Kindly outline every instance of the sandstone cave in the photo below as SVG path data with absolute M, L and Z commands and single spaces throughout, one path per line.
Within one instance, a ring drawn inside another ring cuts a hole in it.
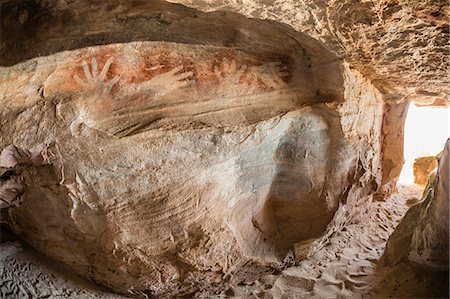
M 449 228 L 450 82 L 449 3 L 441 0 L 341 0 L 170 0 L 0 0 L 0 298 L 449 298 Z

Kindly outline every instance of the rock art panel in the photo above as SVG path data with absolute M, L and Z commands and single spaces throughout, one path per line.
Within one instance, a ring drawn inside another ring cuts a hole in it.
M 34 174 L 24 178 L 2 175 L 0 187 L 5 202 L 2 217 L 15 233 L 39 251 L 64 264 L 70 270 L 120 293 L 136 296 L 209 296 L 229 285 L 252 281 L 282 266 L 286 256 L 293 255 L 298 244 L 320 246 L 334 230 L 353 219 L 371 200 L 370 193 L 380 186 L 380 137 L 383 106 L 381 96 L 369 82 L 317 42 L 285 26 L 226 15 L 220 20 L 237 19 L 232 32 L 211 41 L 197 26 L 188 43 L 172 30 L 166 36 L 171 42 L 145 41 L 86 47 L 74 42 L 75 49 L 29 60 L 1 69 L 0 94 L 0 147 L 3 151 L 6 172 L 23 166 L 10 162 L 26 158 L 26 171 Z M 33 161 L 34 155 L 53 158 Z
M 249 0 L 244 4 L 239 0 L 229 0 L 224 3 L 212 0 L 176 0 L 171 1 L 212 13 L 217 10 L 223 10 L 240 13 L 250 18 L 269 19 L 285 23 L 297 30 L 308 34 L 320 40 L 343 57 L 356 69 L 372 82 L 383 94 L 388 102 L 396 105 L 404 99 L 426 106 L 450 106 L 450 92 L 448 75 L 449 61 L 445 58 L 450 46 L 447 42 L 449 38 L 449 28 L 447 3 L 442 0 L 411 1 L 407 0 L 390 0 L 382 2 L 359 2 L 351 0 L 326 2 L 314 0 L 304 1 L 285 1 Z
M 261 65 L 248 66 L 241 61 L 238 69 L 236 60 L 223 59 L 215 64 L 214 57 L 202 57 L 202 65 L 195 65 L 195 61 L 187 61 L 187 53 L 180 55 L 181 49 L 175 52 L 169 47 L 158 47 L 149 53 L 141 53 L 142 56 L 148 55 L 149 61 L 136 56 L 137 66 L 129 65 L 121 70 L 119 65 L 115 71 L 121 71 L 124 77 L 117 89 L 111 91 L 121 75 L 118 75 L 104 82 L 114 58 L 109 57 L 99 74 L 96 57 L 92 58 L 91 68 L 83 59 L 83 69 L 86 82 L 76 74 L 73 78 L 80 86 L 81 100 L 76 104 L 80 114 L 80 122 L 84 121 L 89 126 L 101 130 L 117 137 L 122 137 L 146 128 L 159 128 L 172 119 L 177 119 L 179 126 L 188 126 L 197 123 L 208 124 L 209 118 L 216 119 L 211 125 L 226 125 L 228 111 L 233 114 L 240 113 L 244 115 L 243 119 L 236 121 L 245 122 L 250 118 L 248 110 L 264 109 L 264 96 L 254 97 L 249 96 L 288 88 L 288 84 L 283 81 L 281 76 L 287 76 L 287 73 L 282 73 L 278 63 L 265 63 Z M 135 71 L 134 77 L 130 79 L 128 69 L 143 65 L 143 69 Z M 144 76 L 152 78 L 141 82 L 132 82 Z M 293 93 L 286 101 L 292 101 Z M 184 67 L 192 71 L 183 71 Z M 242 104 L 244 95 L 246 103 Z M 163 59 L 160 55 L 167 55 Z
M 447 5 L 401 1 L 395 3 L 290 1 L 228 1 L 225 7 L 257 18 L 282 20 L 284 24 L 247 18 L 228 11 L 204 12 L 161 1 L 17 1 L 1 0 L 0 59 L 0 72 L 0 191 L 2 220 L 25 241 L 74 272 L 118 292 L 137 297 L 211 296 L 240 283 L 248 283 L 316 253 L 325 244 L 341 240 L 338 233 L 347 223 L 369 218 L 359 217 L 371 208 L 372 194 L 382 187 L 391 188 L 400 171 L 402 126 L 407 106 L 405 98 L 427 105 L 448 105 L 447 49 L 448 23 L 442 10 Z M 432 191 L 413 217 L 423 222 L 408 226 L 407 240 L 412 242 L 406 259 L 413 263 L 444 271 L 435 251 L 446 247 L 442 224 L 435 221 L 448 212 L 448 201 L 429 202 L 445 193 Z M 282 294 L 306 283 L 311 292 L 323 297 L 331 293 L 349 296 L 346 280 L 364 289 L 364 282 L 346 275 L 371 273 L 338 262 L 317 277 L 305 263 L 306 276 L 297 281 L 288 270 L 278 282 Z M 377 259 L 378 251 L 361 237 L 362 252 L 342 252 L 345 259 Z M 178 1 L 209 10 L 219 7 L 219 1 Z M 316 40 L 293 29 L 306 31 L 335 49 L 338 55 Z M 444 179 L 432 190 L 448 190 Z M 325 255 L 317 255 L 315 260 L 320 264 Z M 378 236 L 368 236 L 387 238 L 386 229 Z
M 71 55 L 59 55 L 58 60 L 39 91 L 45 99 L 58 101 L 57 113 L 60 118 L 68 117 L 71 113 L 76 115 L 69 125 L 74 136 L 81 134 L 83 125 L 118 138 L 149 129 L 187 129 L 205 126 L 227 127 L 247 125 L 285 113 L 293 109 L 316 103 L 339 100 L 339 96 L 323 95 L 313 87 L 303 84 L 311 75 L 309 71 L 302 71 L 303 66 L 300 62 L 290 63 L 274 60 L 266 60 L 257 56 L 234 50 L 215 47 L 211 48 L 163 43 L 136 43 L 125 45 L 111 46 L 81 50 Z

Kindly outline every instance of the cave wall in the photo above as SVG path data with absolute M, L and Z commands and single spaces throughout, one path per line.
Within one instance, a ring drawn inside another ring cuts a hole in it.
M 449 21 L 448 3 L 442 0 L 436 1 L 429 0 L 425 1 L 398 0 L 380 1 L 357 1 L 353 0 L 337 1 L 321 1 L 313 0 L 297 1 L 247 0 L 244 4 L 238 0 L 215 1 L 211 0 L 171 0 L 203 11 L 223 10 L 240 13 L 248 17 L 280 21 L 321 41 L 347 61 L 373 83 L 388 101 L 396 102 L 405 100 L 426 105 L 449 105 L 450 83 L 447 75 L 450 62 L 446 57 L 449 50 Z
M 271 1 L 249 0 L 244 5 L 239 1 L 232 0 L 222 1 L 200 0 L 171 0 L 203 11 L 223 10 L 241 13 L 249 17 L 281 21 L 297 30 L 304 32 L 320 40 L 357 70 L 375 86 L 384 97 L 386 111 L 384 120 L 383 165 L 382 193 L 388 193 L 395 189 L 395 185 L 403 164 L 403 129 L 409 101 L 421 106 L 450 106 L 448 85 L 450 86 L 447 71 L 450 67 L 449 60 L 444 57 L 449 50 L 449 17 L 446 1 L 383 1 L 379 2 L 357 1 L 335 1 L 327 2 L 311 0 L 305 1 Z
M 381 184 L 383 187 L 383 192 L 388 192 L 394 189 L 401 172 L 404 162 L 404 158 L 403 154 L 404 150 L 404 129 L 409 103 L 410 102 L 401 102 L 399 103 L 385 103 L 384 106 L 383 129 L 382 156 L 382 180 Z
M 136 295 L 185 295 L 206 292 L 254 279 L 282 265 L 285 256 L 300 244 L 308 244 L 312 251 L 334 230 L 355 219 L 370 204 L 371 194 L 380 186 L 383 97 L 371 83 L 318 41 L 275 22 L 252 20 L 230 13 L 202 13 L 176 5 L 161 3 L 154 6 L 125 6 L 114 9 L 106 7 L 102 18 L 97 18 L 97 12 L 72 6 L 78 16 L 67 21 L 84 20 L 84 32 L 64 33 L 82 24 L 70 26 L 35 14 L 35 36 L 19 35 L 7 39 L 7 45 L 18 43 L 25 50 L 2 53 L 9 63 L 27 60 L 1 70 L 1 111 L 2 185 L 8 207 L 2 211 L 4 221 L 24 240 L 48 256 L 63 263 L 77 273 L 121 293 Z M 118 26 L 102 27 L 112 14 L 121 16 Z M 116 38 L 141 39 L 144 33 L 153 41 L 117 42 Z M 109 31 L 106 39 L 94 34 L 99 27 Z M 213 22 L 216 30 L 202 26 Z M 48 25 L 56 30 L 43 30 Z M 155 24 L 147 21 L 155 17 Z M 60 52 L 62 46 L 70 50 Z
M 298 261 L 319 250 L 333 233 L 352 221 L 358 221 L 369 207 L 374 193 L 398 175 L 402 120 L 407 105 L 395 102 L 395 90 L 381 87 L 379 72 L 369 73 L 355 57 L 347 57 L 338 49 L 339 39 L 327 38 L 284 18 L 293 28 L 275 21 L 249 19 L 232 12 L 204 12 L 160 1 L 74 2 L 33 1 L 7 2 L 2 3 L 2 29 L 7 32 L 1 49 L 0 114 L 0 194 L 3 200 L 2 220 L 24 240 L 43 253 L 78 273 L 117 292 L 136 296 L 157 295 L 172 296 L 208 294 L 242 282 L 250 282 L 283 266 L 290 253 Z M 293 29 L 305 29 L 306 35 Z
M 450 140 L 447 140 L 445 147 L 439 159 L 439 164 L 437 173 L 430 178 L 423 194 L 422 200 L 410 209 L 389 239 L 381 264 L 387 267 L 392 267 L 404 262 L 408 263 L 423 270 L 432 271 L 448 271 L 449 261 L 449 203 L 450 199 L 449 192 L 449 170 Z
M 189 294 L 254 279 L 281 264 L 284 257 L 299 241 L 313 241 L 335 227 L 328 224 L 333 221 L 342 225 L 353 218 L 359 207 L 371 201 L 367 197 L 379 180 L 379 140 L 372 137 L 381 135 L 382 101 L 374 88 L 356 72 L 339 65 L 336 69 L 343 78 L 343 100 L 327 103 L 302 102 L 302 91 L 267 91 L 265 85 L 248 93 L 246 81 L 227 81 L 220 69 L 227 70 L 223 59 L 211 60 L 218 65 L 214 75 L 227 83 L 205 90 L 203 100 L 196 92 L 180 116 L 177 103 L 188 96 L 192 83 L 181 86 L 183 98 L 178 90 L 159 97 L 158 92 L 113 97 L 121 91 L 113 89 L 104 97 L 104 89 L 83 91 L 83 58 L 96 56 L 100 72 L 108 60 L 96 54 L 114 50 L 116 62 L 140 61 L 132 53 L 144 53 L 165 47 L 194 51 L 197 47 L 154 43 L 132 43 L 60 53 L 2 69 L 12 79 L 3 81 L 2 89 L 12 91 L 3 97 L 3 135 L 2 166 L 4 170 L 3 187 L 8 188 L 10 182 L 19 182 L 15 195 L 8 193 L 12 206 L 2 212 L 5 220 L 15 233 L 40 251 L 65 264 L 77 273 L 117 291 L 128 294 Z M 118 134 L 123 125 L 130 125 L 140 124 L 139 130 L 128 130 L 126 134 Z M 120 114 L 127 106 L 105 106 L 125 101 L 130 109 Z M 271 70 L 255 68 L 249 71 L 262 75 Z M 361 89 L 354 93 L 349 84 L 357 84 Z M 287 110 L 265 109 L 265 104 Z M 229 70 L 232 75 L 242 68 L 233 67 Z M 245 116 L 248 105 L 253 110 L 249 117 Z M 107 83 L 115 79 L 109 74 L 104 78 Z M 142 106 L 151 99 L 156 106 Z M 220 101 L 207 98 L 220 95 Z M 364 110 L 368 102 L 374 109 Z M 155 108 L 160 118 L 154 121 Z M 174 77 L 175 82 L 185 78 Z
M 244 31 L 234 31 L 232 23 L 238 22 L 231 15 L 238 13 L 250 18 L 265 19 L 281 22 L 322 42 L 357 69 L 377 87 L 388 100 L 397 101 L 406 100 L 429 105 L 449 105 L 449 83 L 447 73 L 449 62 L 446 58 L 450 46 L 447 42 L 449 38 L 447 1 L 426 1 L 394 0 L 375 2 L 346 0 L 325 2 L 316 0 L 296 1 L 249 0 L 244 3 L 236 0 L 215 1 L 211 0 L 174 0 L 170 2 L 183 4 L 198 10 L 159 1 L 129 1 L 104 1 L 26 0 L 14 1 L 2 0 L 1 25 L 3 34 L 0 55 L 2 65 L 10 65 L 36 56 L 46 55 L 60 51 L 115 42 L 127 42 L 152 39 L 188 43 L 201 37 L 219 45 L 225 41 L 231 45 L 234 39 L 241 40 L 244 48 L 249 37 Z M 198 34 L 196 26 L 209 28 Z M 89 27 L 84 21 L 91 17 Z M 183 26 L 191 21 L 195 26 Z M 219 24 L 217 18 L 225 20 Z M 205 15 L 201 11 L 212 13 Z M 167 32 L 175 33 L 172 37 Z M 220 39 L 225 34 L 227 39 Z

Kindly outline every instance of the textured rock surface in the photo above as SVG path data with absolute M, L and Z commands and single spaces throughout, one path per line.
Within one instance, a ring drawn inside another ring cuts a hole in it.
M 382 148 L 383 153 L 381 158 L 382 168 L 382 180 L 383 192 L 392 190 L 395 186 L 402 169 L 404 162 L 403 147 L 404 149 L 404 127 L 406 119 L 409 102 L 403 102 L 399 103 L 385 103 L 384 107 L 382 133 L 383 137 Z
M 367 82 L 361 82 L 361 92 L 344 90 L 348 100 L 339 105 L 316 104 L 305 108 L 295 107 L 297 96 L 289 96 L 285 109 L 280 116 L 265 115 L 264 105 L 259 114 L 254 107 L 251 117 L 257 117 L 242 123 L 239 117 L 245 112 L 245 105 L 235 117 L 227 109 L 203 111 L 207 115 L 199 114 L 200 126 L 195 122 L 198 112 L 192 113 L 191 122 L 184 121 L 184 115 L 170 115 L 176 109 L 166 109 L 169 115 L 153 122 L 152 108 L 144 110 L 139 102 L 129 98 L 115 99 L 113 90 L 104 102 L 112 105 L 126 101 L 132 114 L 124 123 L 119 114 L 110 113 L 112 119 L 106 118 L 106 110 L 94 107 L 99 95 L 78 96 L 84 91 L 75 84 L 74 74 L 67 65 L 85 52 L 98 57 L 93 48 L 32 61 L 35 68 L 32 72 L 21 65 L 4 70 L 11 75 L 25 69 L 21 76 L 34 77 L 37 86 L 44 85 L 44 96 L 35 100 L 25 97 L 26 106 L 5 96 L 4 121 L 2 138 L 5 144 L 15 143 L 17 147 L 7 146 L 2 153 L 2 164 L 12 176 L 3 176 L 3 185 L 18 176 L 23 183 L 22 206 L 4 211 L 4 218 L 16 233 L 40 251 L 64 263 L 86 277 L 119 291 L 134 294 L 133 290 L 159 294 L 188 294 L 227 282 L 234 285 L 244 280 L 251 280 L 270 270 L 270 263 L 281 261 L 295 243 L 316 238 L 323 234 L 344 199 L 347 209 L 341 209 L 333 221 L 339 225 L 352 218 L 352 208 L 371 201 L 365 197 L 376 185 L 378 142 L 367 138 L 370 133 L 380 134 L 373 125 L 381 121 L 382 103 L 370 90 Z M 283 108 L 285 93 L 265 91 L 247 99 L 247 106 L 254 99 Z M 48 158 L 43 166 L 23 163 L 8 157 L 27 152 L 31 153 L 23 160 L 28 161 L 35 151 Z M 2 88 L 20 91 L 23 83 L 19 80 L 5 80 Z M 118 52 L 123 47 L 128 47 L 126 53 L 137 46 L 153 49 L 155 44 L 110 46 Z M 367 111 L 365 119 L 358 117 L 368 100 L 379 108 Z M 345 81 L 355 83 L 361 77 L 347 69 Z M 124 124 L 129 128 L 138 124 L 140 130 L 118 135 Z M 233 86 L 230 106 L 240 99 L 233 94 L 243 91 Z M 56 71 L 54 86 L 45 83 L 52 75 Z M 184 95 L 189 94 L 189 85 L 184 85 Z M 33 123 L 35 135 L 27 134 Z M 82 69 L 77 60 L 73 69 Z M 142 99 L 152 103 L 148 94 Z M 187 107 L 198 109 L 195 102 Z M 44 166 L 45 175 L 39 174 Z M 272 108 L 269 113 L 278 112 Z
M 450 140 L 448 140 L 439 161 L 439 165 L 437 173 L 434 177 L 430 178 L 428 185 L 424 192 L 422 201 L 410 209 L 398 227 L 390 238 L 384 256 L 384 265 L 391 266 L 405 261 L 430 270 L 448 271 L 449 253 L 449 203 L 450 199 L 449 194 L 449 170 Z
M 450 105 L 450 80 L 448 73 L 450 62 L 446 55 L 450 50 L 449 40 L 448 3 L 444 1 L 412 1 L 408 0 L 368 1 L 323 1 L 309 0 L 303 1 L 289 0 L 248 0 L 244 1 L 234 0 L 215 1 L 211 0 L 170 0 L 205 11 L 223 10 L 241 13 L 249 17 L 274 20 L 287 24 L 322 41 L 349 63 L 351 67 L 356 69 L 378 89 L 386 101 L 383 128 L 383 150 L 382 163 L 383 167 L 382 184 L 385 192 L 393 189 L 403 164 L 403 128 L 409 101 L 413 101 L 418 105 L 426 106 L 430 105 L 435 106 Z
M 252 284 L 240 286 L 233 289 L 234 295 L 238 297 L 281 298 L 448 298 L 448 274 L 442 272 L 431 275 L 408 266 L 390 269 L 386 271 L 380 270 L 377 266 L 379 260 L 382 255 L 389 236 L 405 214 L 412 201 L 420 200 L 420 192 L 418 188 L 400 185 L 396 192 L 381 200 L 375 200 L 364 215 L 363 221 L 351 223 L 345 226 L 345 230 L 338 231 L 329 238 L 326 245 L 307 259 L 298 264 L 287 267 L 278 275 L 265 275 Z
M 420 298 L 448 298 L 448 275 L 439 272 L 432 276 L 424 271 L 419 271 L 409 266 L 397 267 L 391 272 L 385 273 L 376 268 L 376 262 L 383 252 L 387 239 L 406 212 L 411 202 L 420 199 L 419 190 L 409 187 L 400 186 L 397 192 L 382 201 L 374 201 L 367 213 L 365 221 L 348 224 L 345 230 L 339 231 L 330 238 L 328 244 L 315 254 L 297 265 L 287 266 L 282 272 L 263 276 L 254 281 L 221 291 L 221 297 L 326 297 L 334 298 L 340 296 L 350 297 L 399 298 L 411 297 Z M 67 270 L 60 267 L 55 270 L 55 263 L 44 258 L 27 247 L 22 247 L 16 243 L 7 242 L 0 245 L 0 270 L 1 290 L 4 297 L 11 296 L 47 296 L 101 298 L 122 298 L 116 295 L 104 292 L 81 280 L 67 274 Z
M 125 294 L 182 295 L 215 292 L 244 281 L 250 281 L 281 266 L 288 252 L 297 252 L 300 259 L 320 249 L 328 237 L 349 221 L 357 219 L 371 201 L 370 193 L 379 188 L 381 177 L 381 149 L 383 109 L 383 97 L 370 82 L 315 40 L 281 24 L 248 19 L 229 13 L 206 14 L 162 3 L 145 9 L 129 6 L 122 7 L 123 23 L 109 28 L 109 43 L 115 39 L 114 30 L 122 32 L 140 24 L 147 30 L 166 29 L 150 37 L 160 41 L 121 43 L 62 52 L 2 68 L 1 106 L 2 187 L 9 192 L 3 198 L 7 206 L 22 201 L 21 207 L 11 207 L 3 211 L 3 218 L 15 233 L 41 252 L 59 261 L 85 277 Z M 91 40 L 66 35 L 58 45 L 53 31 L 39 31 L 39 19 L 36 15 L 37 36 L 44 35 L 47 41 L 38 46 L 55 52 L 60 44 L 79 48 Z M 3 54 L 9 61 L 20 60 L 37 55 L 36 41 L 30 38 L 21 41 L 20 33 L 14 41 L 24 42 L 25 50 Z M 212 17 L 216 28 L 210 36 L 199 24 L 210 23 Z M 156 18 L 158 25 L 146 27 L 145 16 Z M 95 12 L 79 9 L 80 15 L 92 16 Z M 91 28 L 105 24 L 94 18 Z
M 285 23 L 322 41 L 338 53 L 375 85 L 387 99 L 395 102 L 404 99 L 428 105 L 449 105 L 450 85 L 448 74 L 449 30 L 448 2 L 443 0 L 435 1 L 388 0 L 384 1 L 363 1 L 347 0 L 343 1 L 291 0 L 226 0 L 222 1 L 206 0 L 171 0 L 205 11 L 211 11 L 219 9 L 238 12 L 250 17 L 275 20 Z
M 113 294 L 104 290 L 100 290 L 98 286 L 82 280 L 74 275 L 70 275 L 62 267 L 58 267 L 53 261 L 49 260 L 44 256 L 27 247 L 22 247 L 20 243 L 16 242 L 7 242 L 0 244 L 0 295 L 4 298 L 118 298 L 126 298 L 121 296 Z
M 226 10 L 240 13 L 248 17 L 272 20 L 290 25 L 294 28 L 320 40 L 344 58 L 367 78 L 389 99 L 395 102 L 402 99 L 413 100 L 417 103 L 440 105 L 449 105 L 450 86 L 448 75 L 449 27 L 448 4 L 445 0 L 433 1 L 389 0 L 376 2 L 347 0 L 343 1 L 291 0 L 225 0 L 221 1 L 207 0 L 171 0 L 204 11 Z M 249 37 L 245 31 L 235 30 L 233 24 L 237 20 L 228 12 L 214 12 L 208 15 L 158 1 L 134 1 L 132 6 L 126 1 L 76 1 L 51 0 L 31 1 L 14 1 L 2 0 L 2 28 L 3 35 L 0 56 L 2 65 L 10 65 L 22 60 L 63 50 L 109 43 L 152 39 L 190 43 L 201 35 L 211 43 L 236 43 L 244 47 Z M 177 39 L 169 38 L 167 32 L 176 32 Z M 208 28 L 199 35 L 196 26 Z M 229 39 L 220 38 L 225 34 Z M 224 21 L 217 22 L 218 17 Z
M 413 7 L 424 13 L 424 7 L 413 3 L 338 3 L 300 2 L 246 3 L 228 2 L 227 7 L 244 14 L 277 19 L 294 27 L 271 21 L 249 19 L 231 12 L 204 12 L 160 1 L 134 2 L 60 1 L 2 1 L 2 28 L 0 94 L 0 194 L 3 220 L 19 237 L 50 258 L 63 263 L 66 268 L 119 293 L 136 296 L 211 296 L 233 287 L 240 294 L 239 284 L 250 284 L 294 264 L 309 260 L 280 279 L 272 295 L 279 296 L 287 292 L 290 276 L 300 283 L 318 283 L 304 295 L 349 295 L 364 283 L 361 293 L 371 290 L 371 281 L 353 280 L 353 275 L 372 275 L 373 264 L 365 261 L 378 259 L 380 252 L 369 248 L 383 245 L 402 211 L 390 212 L 380 203 L 372 210 L 374 194 L 383 185 L 391 186 L 401 168 L 402 124 L 408 104 L 401 101 L 405 97 L 425 103 L 446 103 L 448 94 L 445 72 L 445 22 L 438 17 L 430 21 L 426 12 L 417 20 Z M 333 241 L 357 246 L 356 251 L 343 253 L 347 261 L 318 270 L 316 278 L 302 276 L 323 258 L 333 260 Z M 352 239 L 343 231 L 352 225 L 359 233 L 369 218 L 374 226 L 387 226 L 374 241 Z M 197 2 L 203 10 L 213 10 L 215 3 Z M 433 6 L 431 14 L 442 11 L 442 6 Z M 300 29 L 321 41 L 293 29 Z M 411 37 L 409 29 L 420 37 Z
M 437 168 L 438 164 L 438 159 L 434 156 L 428 156 L 426 157 L 422 157 L 415 159 L 413 167 L 414 179 L 414 183 L 422 186 L 426 186 L 427 183 L 429 178 L 433 171 Z

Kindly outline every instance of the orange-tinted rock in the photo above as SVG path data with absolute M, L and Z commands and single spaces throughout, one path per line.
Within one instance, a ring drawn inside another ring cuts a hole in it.
M 414 179 L 414 183 L 418 185 L 425 186 L 427 183 L 429 178 L 433 171 L 437 168 L 438 164 L 438 159 L 434 156 L 428 156 L 426 157 L 422 157 L 415 159 L 413 167 Z
M 427 0 L 421 1 L 393 0 L 369 2 L 348 0 L 338 1 L 321 1 L 317 0 L 297 1 L 293 0 L 285 1 L 247 0 L 244 5 L 241 0 L 216 1 L 212 0 L 172 0 L 204 11 L 225 10 L 241 13 L 249 17 L 275 20 L 289 25 L 320 40 L 347 60 L 351 66 L 360 72 L 376 86 L 389 102 L 397 104 L 404 99 L 425 106 L 450 106 L 450 84 L 448 75 L 449 61 L 446 57 L 450 49 L 449 40 L 449 22 L 448 3 L 443 0 Z
M 341 61 L 329 62 L 328 55 L 333 56 L 317 44 L 305 44 L 314 50 L 310 70 L 303 49 L 293 53 L 291 62 L 284 63 L 251 52 L 221 47 L 148 42 L 138 42 L 81 49 L 38 58 L 2 70 L 1 97 L 1 147 L 7 152 L 10 144 L 21 153 L 38 146 L 59 157 L 43 167 L 32 164 L 28 167 L 21 207 L 4 208 L 2 217 L 20 238 L 77 273 L 121 293 L 174 296 L 209 292 L 245 281 L 252 281 L 280 266 L 285 256 L 300 242 L 312 242 L 356 218 L 361 208 L 370 204 L 370 195 L 380 184 L 380 143 L 383 100 L 377 90 L 357 72 Z
M 406 103 L 385 104 L 386 96 L 377 88 L 381 74 L 370 74 L 370 65 L 356 64 L 366 72 L 358 72 L 321 42 L 280 23 L 251 19 L 229 12 L 204 13 L 177 5 L 160 2 L 121 1 L 116 7 L 113 2 L 75 1 L 52 10 L 42 5 L 53 1 L 43 1 L 28 8 L 28 14 L 16 10 L 13 1 L 2 7 L 3 26 L 8 29 L 2 44 L 2 63 L 0 83 L 0 147 L 2 154 L 0 195 L 6 198 L 2 218 L 20 238 L 73 271 L 115 291 L 134 296 L 178 296 L 209 295 L 242 282 L 251 282 L 283 265 L 284 258 L 292 252 L 298 253 L 297 260 L 312 254 L 350 221 L 358 221 L 370 206 L 373 194 L 382 184 L 395 179 L 399 166 L 396 150 L 402 136 L 396 121 Z M 367 3 L 362 13 L 352 16 L 361 21 L 374 21 Z M 355 29 L 348 23 L 342 36 Z

